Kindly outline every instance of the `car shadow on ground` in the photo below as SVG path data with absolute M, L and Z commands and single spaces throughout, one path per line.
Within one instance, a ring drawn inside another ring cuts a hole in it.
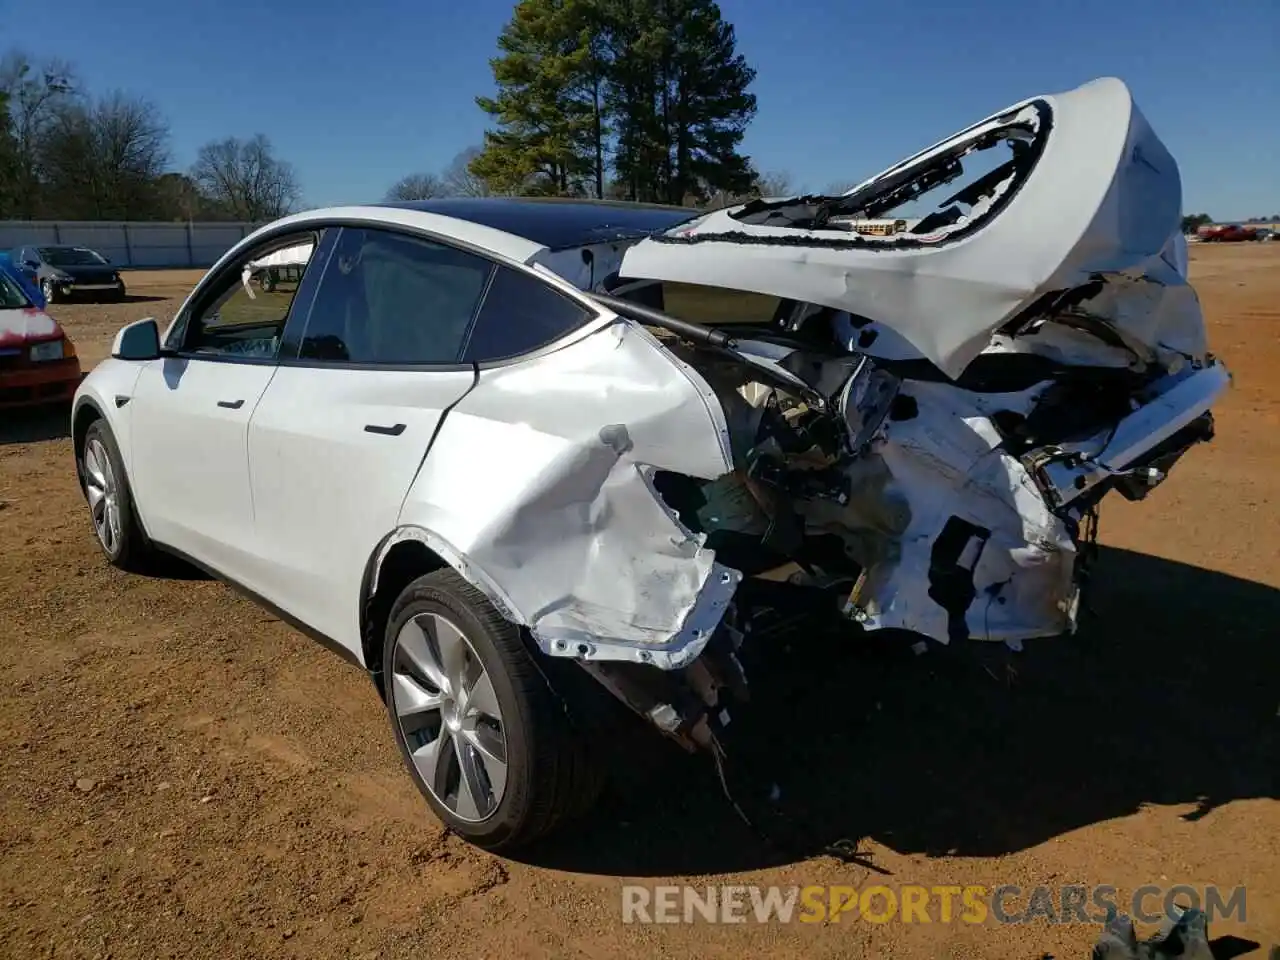
M 758 696 L 730 748 L 726 781 L 753 828 L 734 813 L 706 756 L 688 756 L 635 725 L 614 749 L 614 784 L 588 820 L 529 850 L 521 859 L 562 869 L 626 877 L 726 873 L 789 863 L 834 850 L 875 870 L 880 868 L 854 851 L 868 837 L 902 853 L 987 857 L 1019 851 L 1083 826 L 1133 813 L 1146 804 L 1187 805 L 1183 818 L 1193 822 L 1234 799 L 1280 796 L 1280 724 L 1276 720 L 1280 649 L 1274 630 L 1280 619 L 1280 589 L 1125 550 L 1103 548 L 1095 573 L 1091 615 L 1078 636 L 1030 643 L 1020 656 L 972 643 L 967 652 L 937 647 L 922 657 L 863 637 L 795 636 L 755 687 Z
M 70 404 L 55 404 L 49 406 L 8 408 L 0 408 L 0 446 L 12 444 L 29 443 L 68 438 L 70 434 Z

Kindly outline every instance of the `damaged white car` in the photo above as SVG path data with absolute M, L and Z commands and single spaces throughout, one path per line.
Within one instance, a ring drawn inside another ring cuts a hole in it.
M 585 805 L 596 786 L 584 750 L 593 723 L 557 678 L 591 678 L 688 748 L 719 751 L 723 732 L 754 682 L 741 667 L 761 595 L 798 590 L 848 617 L 850 632 L 898 628 L 910 642 L 1024 641 L 1073 631 L 1102 497 L 1143 498 L 1191 446 L 1212 436 L 1212 406 L 1230 380 L 1209 350 L 1181 239 L 1179 170 L 1118 80 L 1103 80 L 1014 105 L 840 195 L 761 200 L 718 212 L 573 201 L 453 200 L 311 211 L 270 224 L 232 249 L 198 285 L 163 336 L 152 319 L 128 326 L 79 390 L 72 415 L 77 467 L 99 541 L 111 562 L 137 568 L 156 548 L 185 557 L 234 584 L 370 670 L 383 694 L 405 762 L 436 813 L 458 833 L 493 849 L 530 841 Z M 251 290 L 251 268 L 280 250 L 310 251 L 297 284 Z

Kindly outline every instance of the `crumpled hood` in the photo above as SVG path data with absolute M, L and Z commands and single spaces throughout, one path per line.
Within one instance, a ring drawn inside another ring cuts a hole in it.
M 57 322 L 41 310 L 29 307 L 18 309 L 0 310 L 0 348 L 18 346 L 29 342 L 53 339 L 63 336 L 63 332 Z
M 847 210 L 885 194 L 967 143 L 999 141 L 1011 131 L 1023 138 L 1022 168 L 960 224 L 936 231 L 866 237 L 835 221 L 814 227 L 800 216 L 787 223 L 788 210 L 810 209 L 815 198 L 762 202 L 715 212 L 645 240 L 626 251 L 621 270 L 622 277 L 722 286 L 831 307 L 854 315 L 861 330 L 860 348 L 876 356 L 875 341 L 908 345 L 953 378 L 990 345 L 993 333 L 1059 292 L 1078 288 L 1102 277 L 1132 283 L 1181 281 L 1167 258 L 1180 225 L 1181 190 L 1178 166 L 1140 113 L 1123 81 L 1107 78 L 1065 93 L 1024 100 L 864 182 L 836 201 Z M 1186 343 L 1203 341 L 1194 328 L 1203 326 L 1196 305 Z M 1162 277 L 1147 277 L 1153 265 Z

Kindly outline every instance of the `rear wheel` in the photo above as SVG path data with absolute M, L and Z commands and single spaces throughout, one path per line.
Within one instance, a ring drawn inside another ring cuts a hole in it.
M 530 842 L 590 805 L 599 781 L 591 775 L 585 744 L 572 728 L 566 707 L 548 682 L 518 628 L 504 619 L 481 593 L 452 570 L 441 570 L 417 579 L 406 587 L 393 606 L 384 641 L 383 672 L 387 705 L 396 741 L 411 775 L 435 812 L 452 830 L 477 845 L 491 849 L 509 848 Z
M 110 563 L 122 569 L 135 571 L 143 568 L 153 552 L 137 520 L 131 493 L 117 444 L 105 420 L 100 419 L 93 422 L 87 430 L 78 458 L 77 465 L 95 533 L 102 551 Z

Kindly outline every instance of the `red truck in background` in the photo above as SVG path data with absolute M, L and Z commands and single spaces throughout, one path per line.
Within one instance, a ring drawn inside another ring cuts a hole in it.
M 1203 242 L 1232 242 L 1253 241 L 1259 238 L 1255 229 L 1237 224 L 1211 224 L 1198 227 L 1197 234 Z

